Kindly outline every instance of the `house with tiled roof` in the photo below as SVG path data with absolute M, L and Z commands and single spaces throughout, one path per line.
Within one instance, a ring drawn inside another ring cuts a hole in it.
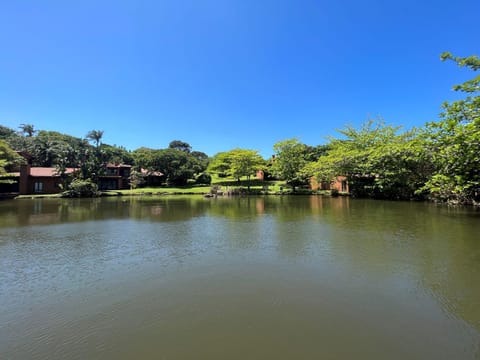
M 19 194 L 51 194 L 58 193 L 64 190 L 64 181 L 55 167 L 33 167 L 28 164 L 20 166 L 19 179 Z M 67 168 L 64 175 L 71 176 L 77 170 L 73 168 Z
M 130 185 L 130 181 L 129 180 L 132 166 L 125 164 L 118 164 L 108 163 L 105 170 L 105 174 L 99 177 L 99 190 L 113 190 L 128 189 Z
M 14 192 L 18 191 L 20 195 L 29 194 L 52 194 L 59 193 L 65 190 L 64 181 L 55 167 L 34 167 L 27 164 L 21 166 L 19 173 L 9 174 L 11 178 L 18 181 L 18 190 L 9 190 Z M 130 186 L 131 165 L 110 163 L 105 166 L 105 173 L 98 178 L 99 190 L 113 190 L 128 189 Z M 141 174 L 145 179 L 147 186 L 160 186 L 163 175 L 161 172 L 149 171 L 142 169 Z M 77 169 L 73 168 L 67 168 L 65 172 L 65 176 L 72 176 Z

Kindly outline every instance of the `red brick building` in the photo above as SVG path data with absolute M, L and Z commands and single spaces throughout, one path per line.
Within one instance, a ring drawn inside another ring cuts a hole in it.
M 130 185 L 130 181 L 129 180 L 132 166 L 123 164 L 106 164 L 106 174 L 99 177 L 99 190 L 111 190 L 128 189 Z
M 55 167 L 33 167 L 30 165 L 22 165 L 19 173 L 11 174 L 12 179 L 18 179 L 18 191 L 20 195 L 31 194 L 53 194 L 62 192 L 64 190 L 63 181 Z M 99 190 L 113 190 L 128 189 L 130 186 L 131 165 L 119 164 L 106 164 L 105 175 L 99 176 Z M 148 172 L 142 168 L 141 173 L 145 179 L 147 185 L 154 186 L 160 185 L 163 174 L 160 172 Z M 66 174 L 71 175 L 77 170 L 74 168 L 66 168 Z
M 349 187 L 347 179 L 345 176 L 336 176 L 329 182 L 318 182 L 316 178 L 313 176 L 310 180 L 310 186 L 312 190 L 336 190 L 341 193 L 349 193 Z
M 52 194 L 61 192 L 63 189 L 63 180 L 57 172 L 56 168 L 52 167 L 31 167 L 29 164 L 21 166 L 19 176 L 19 194 L 37 194 L 41 193 L 46 194 Z M 66 175 L 71 175 L 76 170 L 73 168 L 66 168 Z

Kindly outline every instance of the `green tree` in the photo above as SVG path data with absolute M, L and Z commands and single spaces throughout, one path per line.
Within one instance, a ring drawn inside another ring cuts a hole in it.
M 429 191 L 433 198 L 449 202 L 472 203 L 480 203 L 480 74 L 472 79 L 453 87 L 453 89 L 466 94 L 466 98 L 452 102 L 446 102 L 442 105 L 443 111 L 440 116 L 441 120 L 427 125 L 428 135 L 428 143 L 435 167 L 435 172 L 423 189 Z M 447 52 L 441 55 L 442 61 L 449 60 L 455 62 L 458 66 L 467 68 L 475 72 L 480 69 L 480 60 L 479 56 L 457 57 Z
M 180 140 L 174 140 L 169 143 L 169 148 L 171 149 L 175 149 L 183 151 L 187 153 L 190 153 L 192 149 L 192 147 L 187 143 Z
M 305 151 L 304 149 L 305 154 L 304 157 L 307 162 L 311 162 L 318 161 L 319 158 L 327 154 L 331 146 L 327 145 L 321 145 L 313 146 L 305 145 Z
M 381 121 L 369 120 L 358 129 L 349 126 L 339 131 L 342 136 L 338 139 L 331 137 L 328 152 L 325 156 L 321 156 L 317 162 L 308 164 L 304 171 L 317 177 L 321 181 L 330 181 L 335 175 L 343 175 L 347 177 L 352 195 L 397 199 L 412 198 L 416 196 L 417 190 L 421 188 L 431 173 L 431 167 L 424 149 L 424 145 L 416 130 L 399 133 L 400 128 L 388 125 Z
M 209 159 L 208 155 L 203 152 L 197 151 L 192 151 L 190 154 L 193 160 L 192 161 L 194 164 L 194 169 L 196 174 L 199 174 L 203 172 L 207 169 L 209 163 Z
M 305 158 L 306 146 L 298 141 L 297 139 L 288 139 L 283 141 L 277 142 L 274 146 L 275 157 L 272 166 L 273 173 L 279 178 L 284 180 L 292 187 L 294 192 L 296 186 L 308 183 L 308 178 L 306 178 L 304 173 L 301 171 L 307 163 Z
M 80 170 L 78 174 L 80 175 L 81 179 L 89 179 L 98 185 L 101 176 L 105 174 L 106 170 L 107 157 L 105 152 L 102 147 L 101 140 L 105 132 L 101 130 L 91 130 L 86 134 L 86 139 L 94 143 L 94 149 L 85 146 L 82 150 L 80 164 Z
M 250 180 L 252 175 L 255 175 L 256 172 L 263 169 L 265 166 L 265 160 L 261 156 L 256 150 L 242 149 L 236 148 L 238 149 L 231 150 L 231 166 L 230 170 L 232 176 L 238 179 L 242 177 L 246 177 L 248 182 L 247 181 L 248 190 L 250 190 Z
M 21 163 L 22 159 L 16 154 L 4 140 L 0 140 L 0 176 L 6 175 L 7 173 L 11 171 L 11 167 L 15 166 Z M 6 180 L 0 179 L 0 182 L 6 182 Z
M 98 148 L 101 142 L 102 136 L 103 138 L 104 131 L 100 130 L 92 130 L 88 132 L 86 136 L 87 139 L 94 142 L 95 146 L 96 147 Z
M 206 172 L 218 174 L 220 176 L 226 176 L 230 173 L 231 163 L 232 159 L 229 153 L 230 152 L 220 152 L 216 154 L 215 154 L 210 161 Z
M 105 144 L 101 144 L 101 148 L 104 154 L 105 160 L 106 162 L 116 164 L 123 164 L 134 165 L 134 160 L 132 154 L 122 146 L 111 145 Z
M 135 189 L 140 185 L 144 184 L 146 182 L 145 181 L 144 177 L 140 171 L 136 171 L 138 170 L 132 168 L 129 179 L 131 189 Z
M 16 133 L 14 130 L 9 128 L 2 125 L 0 125 L 0 140 L 5 140 L 6 142 L 8 138 L 14 135 L 16 135 Z
M 177 149 L 170 148 L 164 149 L 155 149 L 141 148 L 136 150 L 132 154 L 135 160 L 135 164 L 137 167 L 146 169 L 149 171 L 153 172 L 157 171 L 163 173 L 168 184 L 181 186 L 187 184 L 188 181 L 195 178 L 200 172 L 204 171 L 205 167 L 199 164 L 196 158 L 190 153 Z
M 250 180 L 252 175 L 255 175 L 256 171 L 261 170 L 265 167 L 265 161 L 256 150 L 244 149 L 237 148 L 229 151 L 216 154 L 213 158 L 209 166 L 209 172 L 216 173 L 225 174 L 233 177 L 239 181 L 242 177 L 246 177 L 248 182 L 248 189 L 250 189 Z
M 32 137 L 36 132 L 35 128 L 34 130 L 34 125 L 30 124 L 21 124 L 19 127 L 24 135 L 28 137 Z

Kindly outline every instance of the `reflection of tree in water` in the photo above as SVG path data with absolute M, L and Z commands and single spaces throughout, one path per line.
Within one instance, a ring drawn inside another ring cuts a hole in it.
M 150 197 L 140 198 L 132 197 L 127 200 L 129 207 L 129 216 L 134 219 L 154 221 L 184 221 L 196 217 L 201 216 L 206 212 L 210 205 L 208 201 L 199 196 L 191 197 Z
M 471 217 L 462 215 L 456 217 L 449 213 L 447 208 L 422 203 L 351 200 L 348 222 L 342 222 L 341 226 L 335 226 L 335 233 L 329 241 L 329 248 L 333 257 L 349 266 L 388 282 L 406 276 L 416 291 L 431 293 L 445 311 L 467 322 L 480 331 L 480 251 L 478 236 L 480 229 L 479 215 Z
M 182 236 L 186 238 L 192 234 L 203 241 L 202 246 L 220 246 L 221 240 L 228 246 L 241 249 L 261 249 L 268 245 L 285 257 L 309 256 L 315 257 L 323 249 L 328 249 L 328 256 L 337 263 L 350 267 L 360 273 L 371 274 L 386 281 L 392 281 L 405 276 L 416 289 L 431 293 L 445 311 L 467 322 L 480 332 L 480 243 L 477 238 L 480 231 L 480 213 L 469 209 L 451 209 L 423 203 L 403 202 L 391 202 L 342 198 L 291 196 L 242 197 L 206 199 L 200 196 L 182 197 L 157 197 L 151 196 L 90 199 L 44 199 L 7 201 L 0 203 L 0 228 L 84 222 L 91 221 L 132 219 L 149 222 L 167 222 L 188 221 L 199 217 L 202 221 L 189 221 L 185 234 L 178 234 L 170 246 L 194 250 L 188 242 L 182 245 Z M 161 242 L 165 239 L 158 236 L 156 227 L 151 234 L 152 241 Z
M 480 243 L 477 238 L 480 231 L 480 225 L 476 219 L 470 219 L 472 224 L 458 223 L 458 219 L 438 217 L 436 223 L 431 224 L 431 228 L 429 233 L 433 234 L 430 241 L 420 242 L 420 250 L 418 255 L 423 257 L 419 267 L 421 285 L 430 289 L 445 310 L 464 320 L 473 326 L 480 332 Z

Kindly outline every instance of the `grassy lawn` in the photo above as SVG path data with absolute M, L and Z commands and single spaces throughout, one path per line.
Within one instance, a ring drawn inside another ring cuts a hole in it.
M 112 192 L 119 193 L 123 195 L 130 195 L 153 194 L 200 194 L 209 193 L 211 188 L 210 186 L 186 186 L 182 187 L 150 187 L 140 188 L 129 190 L 116 190 Z
M 170 187 L 164 186 L 139 188 L 135 189 L 121 190 L 102 191 L 102 196 L 135 195 L 199 195 L 211 193 L 212 186 L 223 192 L 237 192 L 244 193 L 250 184 L 250 190 L 252 194 L 290 194 L 292 190 L 284 181 L 265 181 L 254 178 L 250 180 L 242 179 L 239 182 L 237 179 L 225 177 L 223 178 L 213 176 L 211 185 L 198 185 L 194 184 L 180 187 Z M 21 195 L 16 198 L 51 198 L 60 197 L 60 194 L 39 194 L 37 195 Z M 312 193 L 308 190 L 297 189 L 296 194 Z M 329 191 L 318 191 L 317 194 L 330 195 Z
M 59 193 L 57 194 L 37 194 L 19 195 L 14 198 L 17 199 L 24 199 L 41 198 L 60 198 L 61 196 L 61 194 Z
M 251 179 L 250 181 L 244 180 L 239 181 L 232 178 L 222 178 L 214 177 L 210 186 L 189 185 L 181 187 L 152 187 L 140 188 L 129 190 L 118 190 L 112 191 L 113 194 L 132 195 L 139 195 L 146 194 L 150 195 L 173 194 L 205 194 L 210 193 L 212 187 L 216 187 L 221 191 L 232 191 L 240 189 L 247 189 L 249 184 L 252 191 L 262 191 L 266 190 L 270 193 L 275 193 L 286 189 L 285 182 L 283 181 L 264 181 L 256 179 Z
M 213 186 L 219 190 L 224 192 L 231 191 L 246 190 L 250 184 L 251 193 L 263 193 L 274 194 L 282 192 L 287 194 L 291 189 L 286 186 L 284 181 L 265 181 L 253 178 L 249 181 L 245 179 L 238 180 L 233 178 L 221 178 L 214 176 L 211 185 L 190 185 L 179 187 L 166 187 L 168 186 L 139 188 L 135 189 L 103 191 L 102 196 L 133 195 L 174 195 L 183 194 L 187 195 L 196 194 L 200 195 L 210 193 Z M 36 195 L 21 195 L 16 198 L 41 198 L 60 197 L 60 194 L 40 194 Z

